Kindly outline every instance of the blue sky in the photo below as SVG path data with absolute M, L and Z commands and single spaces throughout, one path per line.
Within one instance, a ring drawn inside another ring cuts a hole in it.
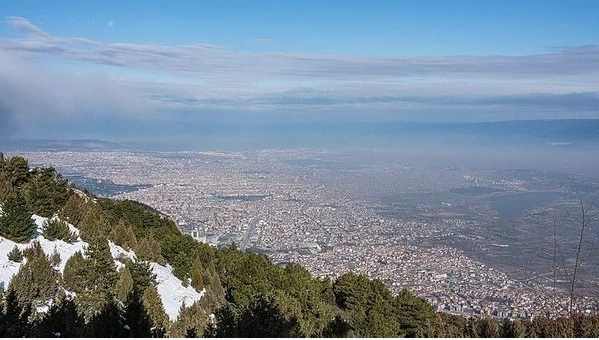
M 191 1 L 54 1 L 50 4 L 24 0 L 0 2 L 0 113 L 0 125 L 19 127 L 24 135 L 48 134 L 54 136 L 66 133 L 59 128 L 70 122 L 73 129 L 83 127 L 93 136 L 93 125 L 104 127 L 96 135 L 107 134 L 105 121 L 126 124 L 138 120 L 150 125 L 166 121 L 195 125 L 225 122 L 386 121 L 416 120 L 437 121 L 478 121 L 545 118 L 599 118 L 599 1 Z
M 52 1 L 52 6 L 40 6 L 39 1 L 8 1 L 1 4 L 4 16 L 22 16 L 49 32 L 64 36 L 81 36 L 97 40 L 119 42 L 155 42 L 168 44 L 209 43 L 230 48 L 251 51 L 269 50 L 278 51 L 367 54 L 376 55 L 449 55 L 453 54 L 494 55 L 515 55 L 547 52 L 557 47 L 591 44 L 599 40 L 599 3 L 595 1 L 441 1 L 179 1 L 148 1 L 141 4 L 137 1 L 61 1 Z M 1 34 L 10 34 L 5 27 Z

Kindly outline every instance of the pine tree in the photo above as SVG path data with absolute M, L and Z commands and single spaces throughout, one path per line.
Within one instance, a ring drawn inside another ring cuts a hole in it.
M 27 206 L 24 198 L 20 194 L 13 192 L 6 197 L 3 208 L 3 213 L 0 217 L 0 236 L 10 239 L 16 242 L 24 242 L 29 240 L 34 234 L 36 227 L 32 219 L 32 216 L 27 209 Z
M 490 318 L 486 317 L 478 321 L 478 332 L 480 336 L 481 337 L 488 338 L 492 338 L 499 337 L 500 333 L 499 328 L 496 322 Z
M 521 321 L 517 320 L 513 321 L 507 319 L 502 323 L 501 337 L 510 338 L 520 338 L 525 337 L 526 330 L 524 326 Z
M 66 242 L 72 243 L 78 239 L 74 232 L 71 232 L 69 226 L 64 222 L 54 218 L 44 222 L 43 229 L 43 236 L 47 239 L 52 241 L 57 239 L 62 240 Z
M 133 293 L 133 279 L 129 270 L 126 266 L 120 271 L 119 278 L 116 284 L 115 289 L 115 296 L 117 300 L 124 304 L 127 300 L 129 296 Z
M 109 237 L 115 244 L 120 246 L 127 250 L 133 249 L 137 249 L 137 241 L 135 235 L 131 226 L 127 225 L 124 220 L 121 219 L 115 228 L 111 233 Z
M 69 197 L 65 204 L 59 212 L 59 216 L 63 219 L 74 225 L 79 225 L 81 222 L 86 211 L 86 200 L 76 193 L 72 193 Z
M 139 259 L 147 261 L 154 262 L 164 265 L 166 263 L 165 259 L 161 256 L 161 244 L 157 241 L 151 236 L 144 238 L 140 241 L 136 250 L 136 254 Z
M 125 328 L 128 337 L 145 338 L 152 336 L 152 322 L 144 306 L 140 295 L 136 289 L 128 296 L 123 313 L 123 322 L 126 327 Z
M 20 263 L 23 259 L 23 253 L 15 244 L 15 246 L 7 255 L 8 259 L 14 262 Z
M 221 307 L 225 302 L 225 291 L 219 276 L 217 272 L 213 261 L 210 261 L 207 268 L 206 275 L 208 284 L 207 291 L 210 295 L 214 297 L 214 303 L 215 303 L 214 307 Z
M 24 305 L 36 301 L 45 301 L 55 297 L 58 292 L 60 281 L 60 275 L 53 267 L 50 260 L 43 251 L 39 243 L 35 242 L 32 247 L 28 250 L 27 263 L 23 264 L 11 281 L 9 288 L 15 292 L 19 301 Z
M 0 202 L 4 201 L 4 199 L 9 192 L 13 190 L 12 186 L 11 179 L 7 170 L 6 169 L 6 161 L 4 158 L 3 154 L 0 153 Z
M 98 204 L 90 204 L 86 210 L 83 216 L 82 220 L 79 225 L 80 235 L 84 240 L 92 240 L 98 238 L 106 238 L 110 231 L 110 226 L 107 221 L 105 215 L 101 209 Z
M 150 264 L 146 261 L 130 261 L 126 263 L 126 266 L 130 272 L 133 280 L 133 285 L 135 290 L 137 290 L 141 294 L 149 287 L 156 284 L 156 275 L 152 272 Z
M 469 318 L 467 323 L 465 326 L 464 333 L 465 337 L 476 338 L 477 338 L 481 337 L 478 326 L 478 324 L 477 320 L 473 318 Z
M 116 338 L 125 336 L 126 334 L 124 325 L 122 321 L 121 312 L 115 301 L 109 299 L 104 302 L 102 307 L 94 311 L 93 315 L 89 319 L 84 328 L 84 337 L 105 338 Z
M 191 285 L 197 290 L 201 290 L 209 284 L 207 275 L 208 275 L 200 259 L 197 257 L 192 266 L 190 275 L 191 279 Z
M 39 324 L 36 336 L 39 337 L 59 337 L 74 338 L 81 337 L 84 324 L 84 320 L 80 316 L 77 311 L 74 301 L 70 298 L 62 294 L 50 308 L 48 312 L 44 316 Z
M 80 302 L 84 313 L 88 318 L 96 313 L 104 307 L 108 301 L 112 300 L 115 285 L 118 279 L 118 273 L 111 254 L 107 240 L 103 238 L 96 238 L 90 242 L 86 250 L 86 260 L 89 266 L 89 270 L 87 271 L 86 294 L 80 298 Z
M 196 335 L 200 335 L 203 334 L 207 327 L 208 323 L 208 316 L 201 304 L 197 302 L 188 307 L 181 306 L 177 320 L 170 327 L 167 335 L 170 337 L 184 337 L 192 328 Z
M 393 303 L 399 318 L 400 327 L 405 334 L 409 337 L 425 336 L 425 333 L 433 320 L 435 312 L 433 307 L 425 300 L 404 289 L 395 297 Z
M 24 158 L 17 156 L 5 160 L 4 169 L 8 175 L 10 179 L 11 184 L 13 188 L 18 188 L 24 183 L 28 181 L 29 175 L 29 170 L 28 161 Z
M 79 295 L 85 293 L 89 285 L 88 281 L 91 275 L 89 274 L 90 268 L 90 264 L 88 260 L 84 258 L 81 252 L 77 252 L 67 260 L 63 274 L 63 280 L 65 288 Z
M 27 302 L 24 304 L 20 302 L 15 291 L 9 288 L 5 298 L 5 309 L 4 324 L 0 332 L 2 337 L 11 338 L 18 338 L 28 336 L 31 332 L 31 327 L 29 320 L 32 311 L 31 304 Z
M 59 266 L 61 262 L 61 258 L 60 255 L 55 247 L 51 256 L 50 257 L 50 261 L 52 266 L 55 267 Z
M 47 217 L 51 217 L 58 209 L 64 205 L 68 197 L 69 192 L 68 183 L 57 174 L 54 168 L 38 168 L 30 171 L 28 181 L 22 186 L 22 191 L 29 207 L 31 211 L 41 216 Z
M 219 322 L 214 335 L 217 337 L 299 337 L 303 335 L 300 330 L 297 319 L 289 316 L 280 308 L 284 307 L 273 297 L 260 296 L 250 304 L 241 308 L 238 313 L 225 309 L 216 316 Z
M 143 304 L 152 322 L 153 336 L 156 337 L 162 337 L 169 325 L 169 320 L 168 316 L 165 311 L 159 294 L 156 286 L 152 285 L 145 290 L 143 294 Z

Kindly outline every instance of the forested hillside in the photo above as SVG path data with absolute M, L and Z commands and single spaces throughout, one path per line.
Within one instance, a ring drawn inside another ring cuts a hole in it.
M 405 290 L 394 297 L 381 281 L 350 273 L 343 273 L 334 280 L 316 278 L 299 265 L 276 266 L 261 254 L 244 252 L 232 247 L 218 249 L 182 234 L 171 220 L 151 207 L 132 201 L 120 201 L 97 197 L 79 190 L 65 180 L 52 168 L 30 169 L 26 160 L 20 157 L 5 158 L 0 152 L 0 285 L 2 292 L 0 314 L 0 337 L 36 336 L 55 337 L 147 337 L 151 336 L 200 337 L 318 337 L 334 337 L 501 336 L 511 337 L 524 336 L 599 336 L 599 318 L 595 316 L 577 316 L 555 320 L 538 318 L 533 321 L 473 320 L 436 312 L 429 303 Z

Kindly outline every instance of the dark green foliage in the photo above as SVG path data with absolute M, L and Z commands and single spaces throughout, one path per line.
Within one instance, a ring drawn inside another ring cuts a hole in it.
M 103 303 L 101 308 L 97 309 L 91 318 L 85 325 L 83 333 L 85 337 L 103 337 L 107 338 L 112 337 L 122 337 L 126 336 L 126 331 L 124 327 L 123 320 L 121 316 L 121 312 L 115 301 L 109 299 Z
M 573 319 L 567 318 L 560 318 L 553 320 L 547 318 L 539 317 L 530 322 L 528 329 L 527 336 L 532 337 L 575 337 L 573 327 Z
M 109 235 L 109 239 L 118 245 L 127 250 L 136 249 L 137 247 L 137 240 L 135 235 L 131 226 L 128 226 L 124 220 L 120 220 L 116 226 Z
M 309 272 L 299 265 L 287 265 L 283 272 L 282 289 L 278 291 L 277 298 L 281 305 L 281 308 L 290 319 L 296 319 L 302 335 L 310 337 L 322 336 L 325 330 L 335 315 L 333 308 L 334 298 L 333 292 L 329 282 L 319 280 L 312 278 Z
M 188 336 L 192 333 L 201 336 L 204 332 L 208 324 L 208 314 L 201 299 L 201 301 L 188 307 L 181 307 L 178 318 L 171 326 L 167 335 L 170 337 L 184 337 Z
M 20 157 L 13 157 L 9 159 L 3 159 L 0 163 L 0 200 L 4 200 L 9 194 L 19 194 L 23 195 L 29 211 L 45 217 L 49 217 L 59 209 L 66 201 L 71 190 L 67 181 L 62 179 L 60 175 L 52 168 L 37 168 L 30 170 L 27 161 Z
M 301 331 L 298 321 L 294 316 L 288 316 L 282 309 L 283 306 L 273 297 L 261 297 L 257 298 L 238 312 L 230 308 L 224 308 L 217 316 L 217 321 L 218 327 L 211 330 L 210 336 L 221 337 L 295 337 L 305 336 Z
M 2 202 L 7 194 L 12 190 L 11 178 L 10 175 L 6 169 L 6 165 L 7 159 L 5 159 L 4 155 L 1 151 L 0 154 L 0 202 Z
M 125 334 L 127 337 L 144 338 L 150 337 L 153 334 L 152 329 L 152 322 L 142 301 L 141 295 L 135 289 L 129 296 L 128 296 L 123 313 L 123 321 Z
M 66 202 L 70 194 L 70 188 L 67 181 L 61 178 L 54 168 L 41 168 L 30 170 L 27 182 L 23 184 L 22 189 L 23 194 L 26 199 L 30 211 L 41 216 L 50 217 L 62 207 Z
M 409 337 L 415 337 L 430 336 L 432 324 L 435 314 L 435 310 L 427 301 L 419 297 L 418 297 L 406 290 L 402 290 L 394 299 L 393 304 L 398 315 L 399 326 L 403 335 Z
M 591 317 L 579 315 L 575 315 L 572 319 L 573 325 L 573 333 L 575 337 L 592 338 L 599 338 L 599 317 L 595 316 Z
M 449 338 L 464 337 L 464 331 L 466 328 L 468 321 L 466 318 L 458 316 L 441 313 L 436 313 L 434 321 L 434 330 L 433 334 L 429 334 L 426 336 Z
M 144 292 L 142 297 L 143 305 L 146 310 L 151 321 L 153 337 L 161 336 L 165 333 L 169 326 L 169 320 L 168 316 L 165 311 L 161 300 L 158 292 L 156 286 L 149 286 Z
M 111 231 L 111 227 L 107 220 L 105 215 L 100 207 L 96 204 L 89 204 L 83 216 L 81 221 L 78 225 L 80 232 L 81 238 L 89 242 L 98 239 L 106 239 Z
M 156 279 L 156 275 L 152 271 L 149 263 L 145 261 L 136 261 L 138 262 L 127 261 L 126 268 L 130 271 L 134 285 L 133 285 L 139 294 L 141 294 L 148 288 L 157 284 Z
M 65 288 L 77 294 L 77 305 L 80 312 L 84 315 L 86 320 L 90 320 L 96 313 L 104 308 L 105 304 L 111 301 L 114 295 L 115 286 L 119 276 L 110 252 L 108 242 L 104 239 L 97 239 L 91 242 L 86 250 L 86 257 L 78 252 L 67 261 L 63 275 Z
M 87 266 L 85 282 L 85 294 L 79 298 L 84 315 L 88 318 L 104 308 L 107 303 L 112 300 L 115 285 L 118 279 L 118 274 L 106 239 L 97 238 L 91 242 L 86 250 L 86 264 Z
M 48 256 L 45 255 L 40 245 L 36 242 L 27 253 L 27 262 L 23 264 L 11 281 L 9 289 L 14 291 L 19 302 L 23 305 L 38 301 L 45 301 L 55 297 L 58 292 L 61 279 L 59 273 L 54 269 Z
M 84 325 L 84 321 L 78 313 L 74 301 L 66 296 L 62 296 L 57 302 L 52 305 L 48 312 L 43 317 L 37 328 L 36 336 L 41 337 L 67 337 L 72 338 L 81 337 Z
M 77 294 L 82 294 L 86 292 L 88 285 L 87 281 L 90 275 L 88 273 L 90 269 L 89 265 L 88 260 L 84 258 L 81 252 L 77 252 L 67 260 L 63 274 L 63 280 L 65 288 Z
M 479 320 L 478 325 L 478 333 L 480 337 L 488 338 L 492 338 L 499 337 L 500 335 L 498 324 L 493 320 L 487 317 L 486 317 L 481 320 Z
M 133 280 L 129 269 L 126 267 L 121 270 L 118 279 L 115 286 L 115 298 L 122 303 L 125 304 L 129 297 L 133 292 Z
M 204 267 L 204 265 L 199 258 L 195 260 L 192 266 L 190 275 L 191 281 L 191 285 L 195 288 L 199 290 L 203 289 L 206 285 L 208 279 L 208 275 L 209 275 Z
M 351 274 L 344 274 L 337 279 L 333 286 L 337 303 L 343 311 L 342 315 L 350 327 L 352 336 L 379 337 L 396 337 L 401 335 L 399 321 L 396 315 L 396 310 L 393 304 L 393 298 L 388 290 L 379 280 L 370 280 L 364 276 Z
M 11 338 L 17 338 L 31 335 L 33 331 L 33 326 L 29 321 L 32 311 L 31 303 L 20 303 L 15 290 L 9 289 L 5 297 L 4 306 L 0 320 L 0 337 Z
M 205 288 L 205 294 L 201 302 L 210 310 L 216 310 L 225 304 L 225 292 L 223 288 L 218 274 L 212 261 L 207 265 L 203 263 L 197 258 L 192 268 L 191 277 L 191 284 L 198 292 Z
M 59 265 L 61 262 L 62 261 L 60 255 L 56 249 L 57 248 L 55 248 L 49 259 L 52 266 L 55 267 L 59 266 Z
M 23 253 L 15 244 L 15 246 L 7 255 L 8 259 L 14 262 L 20 263 L 23 259 Z
M 90 268 L 93 273 L 92 282 L 93 287 L 101 290 L 108 291 L 113 287 L 116 282 L 118 276 L 115 264 L 111 254 L 109 245 L 107 239 L 97 238 L 89 243 L 88 247 L 86 249 L 86 255 L 90 262 Z
M 189 277 L 193 262 L 195 258 L 207 259 L 211 257 L 213 253 L 213 249 L 206 249 L 211 247 L 209 246 L 200 244 L 188 235 L 183 235 L 180 233 L 174 233 L 166 229 L 161 229 L 156 231 L 155 239 L 160 241 L 162 254 L 165 260 L 173 266 L 175 275 L 181 279 L 185 279 Z
M 255 297 L 266 295 L 281 286 L 283 277 L 283 269 L 270 262 L 266 256 L 253 253 L 245 253 L 231 247 L 220 250 L 218 260 L 222 272 L 227 274 L 221 276 L 222 282 L 225 288 L 227 301 L 234 303 L 235 305 L 242 306 L 248 305 Z
M 197 332 L 195 328 L 190 328 L 186 331 L 185 336 L 185 338 L 198 338 L 198 336 Z
M 336 315 L 334 319 L 328 324 L 326 328 L 323 332 L 323 337 L 332 338 L 343 338 L 350 337 L 351 329 L 350 325 L 339 315 Z
M 11 192 L 5 199 L 3 207 L 3 213 L 0 217 L 0 236 L 10 239 L 16 242 L 24 242 L 29 240 L 33 235 L 36 227 L 32 219 L 25 200 L 22 195 L 17 192 Z
M 211 301 L 210 302 L 214 308 L 219 307 L 225 303 L 225 291 L 221 281 L 218 273 L 212 260 L 208 265 L 205 272 L 206 274 L 206 287 L 205 285 L 206 293 L 206 299 Z
M 11 158 L 3 160 L 0 170 L 2 172 L 7 176 L 9 183 L 13 188 L 17 188 L 26 183 L 29 177 L 29 170 L 28 161 L 21 157 L 16 156 Z
M 76 193 L 72 193 L 62 208 L 59 212 L 59 216 L 63 219 L 74 225 L 79 225 L 81 222 L 86 211 L 87 207 L 86 199 L 82 197 Z
M 526 336 L 526 329 L 522 322 L 519 320 L 512 321 L 508 319 L 503 321 L 501 328 L 501 337 L 510 338 L 521 338 Z
M 143 238 L 137 245 L 135 249 L 137 257 L 141 260 L 159 263 L 159 264 L 164 265 L 166 260 L 162 257 L 161 250 L 161 244 L 157 241 L 150 235 L 150 236 Z
M 54 240 L 58 239 L 67 242 L 72 243 L 77 240 L 77 236 L 71 231 L 66 223 L 57 219 L 50 219 L 44 223 L 44 228 L 43 235 L 46 239 L 50 240 Z
M 215 249 L 205 244 L 201 244 L 188 235 L 183 235 L 172 221 L 149 206 L 136 202 L 127 200 L 121 201 L 116 201 L 108 199 L 97 199 L 110 224 L 116 225 L 122 219 L 132 227 L 139 244 L 135 254 L 143 253 L 140 258 L 164 264 L 165 259 L 174 269 L 175 275 L 182 280 L 189 276 L 193 262 L 198 256 L 206 262 L 214 257 Z M 150 237 L 150 246 L 145 249 L 140 249 L 144 237 Z M 147 255 L 147 249 L 152 250 L 160 249 L 162 257 L 156 257 L 155 254 Z M 157 243 L 151 242 L 152 237 Z

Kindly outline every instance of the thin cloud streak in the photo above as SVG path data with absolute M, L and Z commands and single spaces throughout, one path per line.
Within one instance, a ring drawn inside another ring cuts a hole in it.
M 172 45 L 136 43 L 105 43 L 84 38 L 52 36 L 22 17 L 12 17 L 7 20 L 14 30 L 27 35 L 0 41 L 1 48 L 15 51 L 48 54 L 67 59 L 116 66 L 156 70 L 166 70 L 179 74 L 191 76 L 211 75 L 215 77 L 227 77 L 235 74 L 242 77 L 259 75 L 283 79 L 296 78 L 300 79 L 347 80 L 393 77 L 402 78 L 424 76 L 441 77 L 468 76 L 472 77 L 489 76 L 514 76 L 521 75 L 544 76 L 567 75 L 586 75 L 599 73 L 599 46 L 585 46 L 560 49 L 552 53 L 521 56 L 457 56 L 435 57 L 392 57 L 327 56 L 274 53 L 257 54 L 236 52 L 208 44 Z

